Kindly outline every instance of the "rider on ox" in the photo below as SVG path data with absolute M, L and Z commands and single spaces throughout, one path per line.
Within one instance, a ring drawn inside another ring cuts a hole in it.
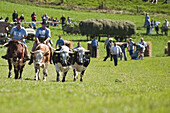
M 28 35 L 24 27 L 21 26 L 21 22 L 17 22 L 17 25 L 14 27 L 12 29 L 10 33 L 11 38 L 10 42 L 12 40 L 16 40 L 20 41 L 20 42 L 25 49 L 24 50 L 24 57 L 25 55 L 24 59 L 26 60 L 29 60 L 28 51 L 27 45 L 26 44 L 25 39 L 27 36 Z M 10 58 L 8 54 L 6 54 L 7 55 L 2 56 L 2 58 L 7 59 L 9 59 Z M 7 52 L 8 53 L 8 51 L 10 51 L 8 47 Z
M 24 68 L 26 60 L 24 58 L 24 49 L 25 49 L 21 43 L 17 40 L 12 40 L 10 41 L 6 44 L 3 46 L 8 47 L 7 56 L 8 54 L 8 61 L 9 71 L 8 78 L 11 78 L 12 76 L 12 71 L 11 73 L 12 67 L 12 63 L 14 67 L 15 79 L 18 79 L 19 74 L 20 75 L 19 79 L 23 78 L 22 77 L 23 68 Z
M 51 36 L 50 29 L 46 28 L 47 23 L 43 21 L 41 24 L 42 24 L 42 27 L 38 28 L 36 32 L 35 38 L 35 42 L 32 48 L 32 51 L 36 51 L 35 50 L 38 44 L 39 45 L 40 43 L 44 43 L 45 44 L 49 47 L 50 51 L 50 62 L 52 65 L 52 48 L 49 42 Z M 27 64 L 31 65 L 33 62 L 33 57 L 31 54 L 31 59 L 29 63 Z
M 45 44 L 41 44 L 43 43 L 39 44 L 36 48 L 35 51 L 31 51 L 31 55 L 33 56 L 34 60 L 35 75 L 35 80 L 39 80 L 40 78 L 40 68 L 43 68 L 43 73 L 44 77 L 43 75 L 43 80 L 46 81 L 46 78 L 48 74 L 47 71 L 47 69 L 50 57 L 50 52 L 49 47 Z

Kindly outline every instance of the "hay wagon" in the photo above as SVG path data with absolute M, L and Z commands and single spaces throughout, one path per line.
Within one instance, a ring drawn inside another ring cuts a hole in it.
M 98 36 L 100 41 L 100 37 L 105 37 L 109 35 L 112 37 L 114 37 L 117 41 L 121 41 L 126 40 L 127 37 L 132 37 L 130 36 L 136 33 L 136 27 L 134 23 L 129 21 L 117 21 L 106 19 L 89 19 L 87 20 L 81 21 L 79 24 L 80 31 L 82 35 L 86 35 L 87 37 L 90 36 L 91 38 L 95 36 Z

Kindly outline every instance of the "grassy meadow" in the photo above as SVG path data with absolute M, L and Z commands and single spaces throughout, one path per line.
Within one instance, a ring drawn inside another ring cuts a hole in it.
M 67 74 L 65 83 L 59 82 L 55 82 L 56 78 L 56 74 L 54 65 L 49 65 L 48 70 L 47 82 L 39 81 L 34 81 L 34 67 L 27 64 L 26 65 L 23 72 L 23 80 L 16 80 L 13 78 L 7 79 L 8 71 L 7 61 L 0 58 L 0 113 L 47 113 L 51 113 L 55 112 L 62 113 L 122 113 L 166 113 L 170 112 L 170 57 L 164 54 L 164 49 L 170 39 L 170 31 L 169 36 L 161 35 L 156 37 L 155 32 L 151 35 L 145 35 L 146 30 L 143 28 L 137 30 L 137 34 L 132 36 L 134 42 L 139 42 L 141 37 L 143 37 L 145 41 L 152 41 L 152 57 L 147 57 L 143 60 L 130 60 L 128 52 L 128 61 L 119 61 L 117 67 L 114 66 L 114 62 L 109 59 L 104 63 L 103 60 L 106 54 L 104 47 L 104 41 L 107 37 L 102 37 L 99 43 L 99 58 L 91 58 L 91 62 L 85 73 L 83 82 L 77 81 L 73 83 L 73 73 L 71 68 Z M 31 15 L 34 10 L 36 12 L 38 21 L 41 21 L 41 16 L 46 13 L 47 13 L 50 18 L 51 16 L 60 18 L 62 14 L 73 19 L 75 21 L 94 18 L 103 18 L 115 20 L 129 20 L 135 23 L 138 28 L 142 27 L 144 23 L 144 15 L 129 15 L 105 13 L 86 12 L 82 11 L 65 10 L 39 7 L 32 5 L 23 5 L 1 1 L 0 2 L 0 12 L 1 16 L 5 17 L 9 16 L 11 21 L 13 11 L 16 9 L 19 15 L 24 14 L 26 21 L 31 21 Z M 75 47 L 78 41 L 81 41 L 83 47 L 87 49 L 87 36 L 63 34 L 61 26 L 55 27 L 50 26 L 52 36 L 51 40 L 55 43 L 58 38 L 58 35 L 62 35 L 62 39 L 73 41 Z M 167 17 L 151 15 L 149 16 L 157 21 L 158 21 L 162 24 Z M 6 49 L 0 45 L 0 57 L 6 53 Z M 32 41 L 26 40 L 30 52 L 33 44 Z M 115 82 L 116 79 L 122 82 Z M 42 71 L 41 73 L 41 79 L 42 77 Z M 169 22 L 170 18 L 168 18 Z
M 61 8 L 61 7 L 65 9 L 71 9 L 71 7 L 82 7 L 86 8 L 86 7 L 95 9 L 99 9 L 99 7 L 103 5 L 101 5 L 103 2 L 104 9 L 110 9 L 128 11 L 134 13 L 139 13 L 148 12 L 157 13 L 170 14 L 169 9 L 170 11 L 170 4 L 164 4 L 162 3 L 166 0 L 159 0 L 157 4 L 150 2 L 153 0 L 149 0 L 149 2 L 145 2 L 144 0 L 109 0 L 14 0 L 4 0 L 2 1 L 7 1 L 15 3 L 24 4 L 34 5 L 38 3 L 42 4 L 40 5 L 46 7 Z M 63 1 L 63 3 L 60 2 Z M 49 5 L 50 3 L 50 7 Z

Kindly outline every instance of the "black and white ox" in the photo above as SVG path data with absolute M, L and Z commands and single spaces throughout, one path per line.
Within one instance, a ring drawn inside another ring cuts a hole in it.
M 74 74 L 74 81 L 76 81 L 77 76 L 78 78 L 77 72 L 80 72 L 80 79 L 81 83 L 83 80 L 83 76 L 86 69 L 90 62 L 90 56 L 88 54 L 91 52 L 88 50 L 86 50 L 82 47 L 80 47 L 74 50 L 74 56 L 72 66 Z
M 35 74 L 35 80 L 39 80 L 40 78 L 40 73 L 39 75 L 40 71 L 40 67 L 43 68 L 43 76 L 44 74 L 43 79 L 43 81 L 46 81 L 47 73 L 47 68 L 49 63 L 50 55 L 50 51 L 48 46 L 44 44 L 39 44 L 36 48 L 36 49 L 35 51 L 31 51 L 31 53 L 34 59 Z
M 71 67 L 71 65 L 72 59 L 71 54 L 73 54 L 67 46 L 63 45 L 62 47 L 61 45 L 61 48 L 56 50 L 55 52 L 54 50 L 53 57 L 53 62 L 55 66 L 57 74 L 57 75 L 56 81 L 58 82 L 60 81 L 60 77 L 59 79 L 61 72 L 63 72 L 63 75 L 62 82 L 65 82 L 65 78 L 68 71 Z

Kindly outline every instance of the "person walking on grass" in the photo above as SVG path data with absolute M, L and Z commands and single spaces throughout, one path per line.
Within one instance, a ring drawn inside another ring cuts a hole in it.
M 149 14 L 147 13 L 146 13 L 144 25 L 145 28 L 148 20 L 149 19 L 150 20 Z
M 140 56 L 139 56 L 143 61 L 144 57 L 144 53 L 145 49 L 147 46 L 147 45 L 143 38 L 141 38 L 141 41 L 137 44 L 140 44 L 144 46 L 142 47 L 141 45 L 142 50 L 140 52 Z
M 170 25 L 167 19 L 165 19 L 165 23 L 164 21 L 163 26 L 165 34 L 166 35 L 168 36 L 169 25 Z
M 155 29 L 157 35 L 159 35 L 159 26 L 160 22 L 158 22 L 154 21 L 154 25 Z
M 124 60 L 127 61 L 127 57 L 125 48 L 127 48 L 127 43 L 123 43 L 120 47 L 122 51 L 122 54 L 120 55 L 120 59 L 121 61 L 124 55 Z
M 17 22 L 18 16 L 18 14 L 16 10 L 14 10 L 14 13 L 12 15 L 13 22 Z
M 114 60 L 114 65 L 117 66 L 118 64 L 118 57 L 121 55 L 122 51 L 120 47 L 118 46 L 117 46 L 116 42 L 114 42 L 114 46 L 111 47 L 111 51 L 110 51 L 112 56 Z
M 103 61 L 106 61 L 109 56 L 110 58 L 110 50 L 112 46 L 113 42 L 113 38 L 108 38 L 108 39 L 107 38 L 105 42 L 106 46 L 106 49 L 107 55 Z M 111 59 L 112 61 L 112 56 Z M 110 37 L 109 35 L 108 37 Z M 108 42 L 106 41 L 108 40 Z M 105 46 L 104 47 L 105 49 Z
M 134 44 L 135 44 L 132 40 L 132 38 L 129 38 L 128 47 L 129 54 L 131 57 L 132 60 L 132 55 L 134 51 Z
M 91 43 L 92 47 L 92 57 L 96 58 L 97 57 L 97 53 L 98 41 L 96 37 L 97 36 L 95 36 Z
M 146 26 L 147 30 L 146 28 L 146 33 L 147 35 L 150 34 L 151 24 L 150 20 L 148 19 L 146 22 Z

